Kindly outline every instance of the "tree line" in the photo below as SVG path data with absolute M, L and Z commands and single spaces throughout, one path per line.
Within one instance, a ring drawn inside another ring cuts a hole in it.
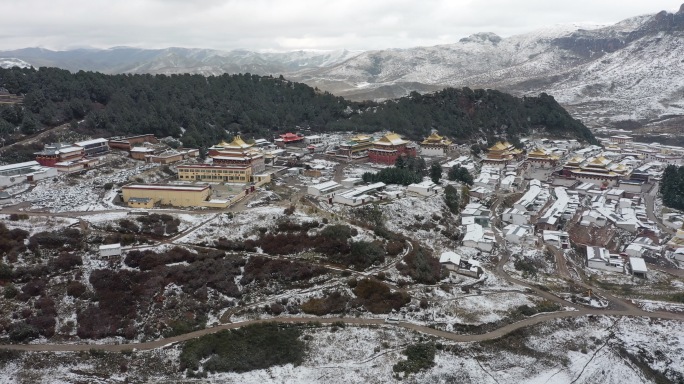
M 414 140 L 421 140 L 434 129 L 461 142 L 484 137 L 492 141 L 499 137 L 513 140 L 536 129 L 546 129 L 550 135 L 577 138 L 593 143 L 597 141 L 582 123 L 574 119 L 549 95 L 519 98 L 494 90 L 448 89 L 432 94 L 421 95 L 415 92 L 404 98 L 382 102 L 353 102 L 283 78 L 245 74 L 210 76 L 184 74 L 174 75 L 125 74 L 113 75 L 81 71 L 76 73 L 54 68 L 0 69 L 0 85 L 11 93 L 24 96 L 23 105 L 0 104 L 0 136 L 8 143 L 20 137 L 17 133 L 29 134 L 65 123 L 92 135 L 119 135 L 151 133 L 161 137 L 170 136 L 180 138 L 186 147 L 208 146 L 239 133 L 247 137 L 271 137 L 286 131 L 305 129 L 319 132 L 332 131 L 354 131 L 371 132 L 391 130 Z
M 659 191 L 662 197 L 663 203 L 667 207 L 680 210 L 684 210 L 684 167 L 682 166 L 669 165 L 665 168 L 659 187 Z

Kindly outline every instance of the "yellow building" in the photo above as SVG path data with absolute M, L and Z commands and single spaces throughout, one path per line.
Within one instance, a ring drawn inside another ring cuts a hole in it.
M 365 157 L 366 153 L 369 149 L 373 147 L 372 137 L 365 135 L 356 135 L 346 142 L 341 144 L 339 148 L 336 152 L 336 156 L 340 157 L 349 158 L 354 158 Z
M 252 181 L 253 170 L 251 165 L 218 165 L 197 164 L 193 165 L 181 165 L 177 167 L 178 171 L 178 176 L 180 180 L 189 181 L 204 181 L 225 182 L 246 183 Z
M 445 156 L 449 154 L 454 148 L 452 141 L 444 137 L 439 135 L 436 130 L 433 130 L 430 136 L 429 136 L 420 144 L 421 154 L 428 156 Z
M 502 142 L 500 141 L 488 149 L 488 152 L 486 158 L 482 160 L 482 164 L 498 167 L 504 167 L 510 163 L 518 161 L 522 154 L 522 151 L 516 148 L 511 144 L 507 142 Z
M 265 158 L 261 149 L 251 147 L 254 146 L 243 141 L 240 136 L 236 136 L 231 143 L 222 142 L 217 145 L 210 148 L 208 154 L 213 160 L 213 165 L 222 165 L 239 167 L 246 166 L 251 167 L 251 173 L 262 173 L 265 169 Z
M 211 187 L 208 185 L 173 185 L 151 184 L 130 184 L 122 187 L 123 201 L 132 207 L 140 207 L 149 208 L 158 203 L 162 205 L 169 205 L 177 207 L 194 207 L 205 206 L 211 194 Z
M 533 168 L 552 168 L 558 165 L 559 157 L 551 155 L 545 150 L 540 148 L 536 148 L 527 154 L 527 160 L 529 165 Z

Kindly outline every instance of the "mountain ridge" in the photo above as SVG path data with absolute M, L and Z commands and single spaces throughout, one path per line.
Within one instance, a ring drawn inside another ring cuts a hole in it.
M 676 13 L 663 12 L 632 17 L 608 26 L 570 24 L 551 27 L 504 38 L 490 32 L 479 32 L 463 38 L 456 43 L 426 47 L 364 51 L 321 51 L 255 52 L 247 50 L 222 51 L 198 48 L 170 48 L 153 50 L 125 47 L 103 50 L 50 51 L 36 48 L 0 52 L 0 57 L 16 57 L 37 66 L 54 66 L 74 71 L 83 69 L 109 73 L 139 73 L 162 74 L 194 73 L 205 75 L 219 75 L 225 73 L 249 73 L 261 75 L 279 75 L 352 100 L 380 100 L 407 96 L 411 91 L 432 92 L 448 87 L 492 88 L 520 96 L 527 96 L 548 93 L 591 126 L 598 127 L 632 121 L 646 124 L 671 115 L 684 115 L 684 85 L 684 75 L 680 57 L 684 57 L 684 3 Z

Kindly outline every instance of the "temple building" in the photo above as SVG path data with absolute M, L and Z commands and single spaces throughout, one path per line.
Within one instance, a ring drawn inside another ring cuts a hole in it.
M 350 159 L 356 159 L 363 158 L 367 156 L 367 151 L 374 146 L 373 145 L 372 137 L 365 135 L 356 135 L 349 139 L 347 142 L 340 144 L 339 148 L 334 153 L 336 157 L 340 157 Z
M 212 159 L 214 166 L 231 166 L 236 168 L 234 169 L 250 167 L 250 174 L 260 173 L 265 170 L 265 161 L 263 153 L 252 145 L 247 143 L 239 136 L 235 136 L 233 140 L 229 144 L 223 141 L 217 145 L 211 147 L 208 154 Z
M 53 167 L 56 163 L 70 161 L 76 161 L 85 157 L 85 150 L 81 147 L 63 143 L 55 143 L 51 144 L 46 144 L 42 151 L 34 153 L 36 156 L 36 160 L 40 165 L 45 166 Z
M 500 141 L 488 149 L 487 156 L 482 161 L 482 166 L 486 165 L 498 168 L 503 168 L 507 165 L 518 162 L 522 157 L 522 151 L 516 148 L 511 144 L 507 142 L 502 142 Z
M 398 157 L 403 155 L 413 157 L 417 155 L 416 147 L 409 141 L 402 139 L 397 133 L 388 133 L 379 139 L 373 142 L 373 147 L 368 150 L 368 157 L 371 162 L 390 165 L 394 165 Z
M 571 177 L 572 176 L 574 171 L 578 171 L 585 160 L 583 157 L 579 156 L 575 156 L 568 160 L 563 167 L 561 174 L 567 177 Z
M 296 134 L 289 132 L 287 132 L 289 133 L 281 134 L 279 139 L 275 139 L 275 144 L 280 147 L 283 147 L 287 145 L 304 141 L 304 136 L 302 135 Z
M 625 179 L 629 178 L 630 170 L 622 164 L 615 164 L 610 160 L 602 156 L 597 156 L 587 161 L 580 165 L 579 169 L 573 169 L 569 172 L 579 181 L 592 183 L 603 188 L 611 187 L 616 185 L 618 180 L 625 178 Z
M 433 130 L 431 134 L 422 142 L 420 146 L 421 154 L 427 156 L 446 156 L 454 150 L 454 145 L 451 140 L 439 135 L 436 130 Z
M 534 168 L 542 168 L 546 169 L 553 168 L 557 166 L 559 161 L 559 158 L 550 154 L 545 150 L 540 148 L 536 148 L 527 154 L 527 160 L 529 167 Z

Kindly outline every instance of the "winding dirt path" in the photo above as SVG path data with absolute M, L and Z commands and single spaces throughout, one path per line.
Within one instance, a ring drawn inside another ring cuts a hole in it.
M 235 323 L 225 324 L 188 333 L 181 335 L 148 342 L 124 344 L 25 344 L 3 345 L 0 348 L 5 349 L 23 351 L 77 351 L 100 350 L 114 352 L 129 350 L 149 350 L 166 347 L 176 343 L 182 342 L 224 330 L 234 329 L 250 325 L 274 322 L 285 324 L 305 324 L 311 322 L 318 322 L 324 324 L 329 324 L 341 321 L 348 325 L 363 326 L 391 326 L 407 329 L 457 342 L 478 342 L 500 338 L 513 331 L 551 320 L 563 318 L 575 318 L 590 315 L 645 317 L 670 320 L 684 321 L 684 315 L 665 312 L 650 313 L 643 311 L 631 311 L 582 309 L 577 311 L 567 311 L 542 314 L 525 319 L 515 323 L 509 324 L 488 333 L 463 335 L 435 329 L 417 324 L 403 322 L 387 324 L 383 319 L 377 319 L 346 317 L 327 318 L 309 317 L 287 317 L 259 320 L 252 320 Z

